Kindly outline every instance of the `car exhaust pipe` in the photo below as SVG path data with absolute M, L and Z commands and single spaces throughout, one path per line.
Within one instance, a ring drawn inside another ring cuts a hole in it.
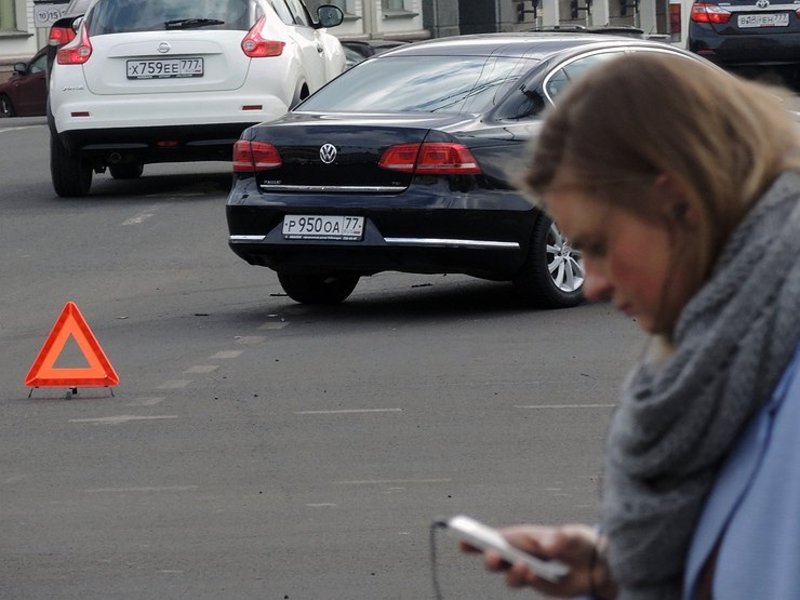
M 110 164 L 117 164 L 121 162 L 122 158 L 121 154 L 117 152 L 112 152 L 114 153 L 109 154 L 108 159 L 107 159 Z

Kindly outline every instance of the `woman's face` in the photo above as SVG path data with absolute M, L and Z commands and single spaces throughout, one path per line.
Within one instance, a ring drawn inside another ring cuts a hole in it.
M 638 321 L 641 328 L 650 333 L 669 335 L 681 310 L 691 295 L 687 281 L 673 262 L 673 245 L 666 227 L 649 222 L 627 210 L 608 204 L 577 188 L 551 189 L 545 196 L 545 203 L 551 215 L 568 238 L 572 246 L 582 252 L 586 271 L 584 286 L 585 297 L 591 301 L 608 299 L 622 312 Z

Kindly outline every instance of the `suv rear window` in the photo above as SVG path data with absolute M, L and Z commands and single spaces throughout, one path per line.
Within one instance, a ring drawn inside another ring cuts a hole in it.
M 251 0 L 101 0 L 95 4 L 89 18 L 89 35 L 98 35 L 114 33 L 198 28 L 236 30 L 249 30 L 253 23 L 253 16 L 255 9 Z

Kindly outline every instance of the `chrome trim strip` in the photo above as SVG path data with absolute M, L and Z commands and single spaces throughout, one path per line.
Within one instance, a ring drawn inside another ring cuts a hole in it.
M 464 247 L 483 248 L 510 249 L 520 249 L 520 244 L 516 242 L 507 242 L 484 240 L 468 240 L 435 238 L 384 238 L 387 244 L 411 246 L 413 245 L 422 246 Z
M 254 242 L 263 241 L 266 236 L 264 235 L 233 235 L 229 236 L 229 242 Z
M 269 192 L 351 192 L 374 193 L 397 193 L 403 191 L 408 188 L 401 186 L 323 186 L 301 185 L 278 185 L 260 184 L 259 187 L 262 191 Z

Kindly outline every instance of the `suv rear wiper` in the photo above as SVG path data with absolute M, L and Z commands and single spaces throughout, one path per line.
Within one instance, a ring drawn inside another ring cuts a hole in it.
M 197 28 L 206 26 L 221 25 L 225 23 L 224 21 L 218 19 L 200 18 L 187 18 L 183 19 L 176 19 L 164 22 L 165 29 L 174 29 Z

